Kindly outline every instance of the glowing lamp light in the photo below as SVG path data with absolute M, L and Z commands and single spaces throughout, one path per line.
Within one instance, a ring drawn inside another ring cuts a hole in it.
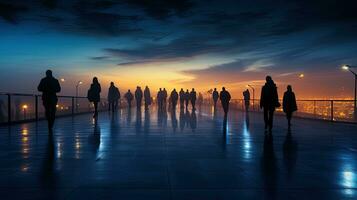
M 344 70 L 349 70 L 350 66 L 349 68 L 349 65 L 343 65 L 341 68 Z
M 28 108 L 28 104 L 27 106 L 26 104 L 22 106 L 23 109 L 27 109 Z
M 78 82 L 79 86 L 80 85 L 84 83 L 81 81 Z
M 299 73 L 299 78 L 304 78 L 305 76 L 302 72 L 300 75 Z
M 65 79 L 63 78 L 60 79 L 61 82 L 65 82 Z

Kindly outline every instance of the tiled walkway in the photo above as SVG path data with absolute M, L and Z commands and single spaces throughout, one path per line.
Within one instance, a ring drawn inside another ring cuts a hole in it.
M 179 200 L 234 199 L 357 199 L 357 125 L 333 123 L 300 119 L 295 119 L 290 134 L 287 130 L 285 118 L 277 116 L 272 136 L 265 133 L 262 118 L 259 113 L 250 113 L 247 117 L 244 113 L 232 111 L 228 118 L 227 128 L 224 130 L 221 115 L 214 116 L 210 111 L 198 111 L 194 114 L 177 111 L 176 115 L 160 113 L 155 109 L 145 112 L 139 113 L 133 108 L 130 113 L 125 109 L 114 115 L 107 113 L 101 113 L 96 126 L 90 115 L 84 115 L 57 119 L 53 138 L 48 135 L 45 122 L 23 124 L 0 128 L 0 199 L 175 199 Z

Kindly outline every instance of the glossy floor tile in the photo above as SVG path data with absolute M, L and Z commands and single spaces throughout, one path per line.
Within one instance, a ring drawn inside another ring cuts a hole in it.
M 232 110 L 225 125 L 220 110 L 216 114 L 207 108 L 194 112 L 190 111 L 160 112 L 155 107 L 147 111 L 137 112 L 135 108 L 130 110 L 124 109 L 115 114 L 102 112 L 95 123 L 90 114 L 57 119 L 53 136 L 49 136 L 44 122 L 22 124 L 9 127 L 0 127 L 0 199 L 190 199 L 194 200 L 201 199 L 357 199 L 357 125 L 302 119 L 294 119 L 292 129 L 288 130 L 284 116 L 276 116 L 272 134 L 265 133 L 261 113 L 244 113 Z

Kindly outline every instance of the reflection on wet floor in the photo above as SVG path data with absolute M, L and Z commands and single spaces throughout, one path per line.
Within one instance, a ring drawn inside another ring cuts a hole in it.
M 37 199 L 151 199 L 231 199 L 235 198 L 254 199 L 355 199 L 357 195 L 357 154 L 354 150 L 357 145 L 356 125 L 342 124 L 333 124 L 325 122 L 295 119 L 291 129 L 287 129 L 284 117 L 277 116 L 272 134 L 264 131 L 261 113 L 243 113 L 231 110 L 226 120 L 220 110 L 204 107 L 195 111 L 183 109 L 168 109 L 160 110 L 154 107 L 147 110 L 123 109 L 115 113 L 101 112 L 97 120 L 93 120 L 90 115 L 83 115 L 57 119 L 53 137 L 48 135 L 45 122 L 21 124 L 10 127 L 1 127 L 0 144 L 1 151 L 0 180 L 0 192 L 8 199 L 32 198 Z

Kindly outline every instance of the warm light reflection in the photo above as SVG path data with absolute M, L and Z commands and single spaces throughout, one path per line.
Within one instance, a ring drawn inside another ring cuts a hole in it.
M 244 158 L 249 160 L 250 158 L 251 160 L 251 138 L 250 133 L 248 128 L 248 124 L 247 123 L 249 122 L 245 122 L 243 125 L 243 150 L 244 154 L 243 156 Z

